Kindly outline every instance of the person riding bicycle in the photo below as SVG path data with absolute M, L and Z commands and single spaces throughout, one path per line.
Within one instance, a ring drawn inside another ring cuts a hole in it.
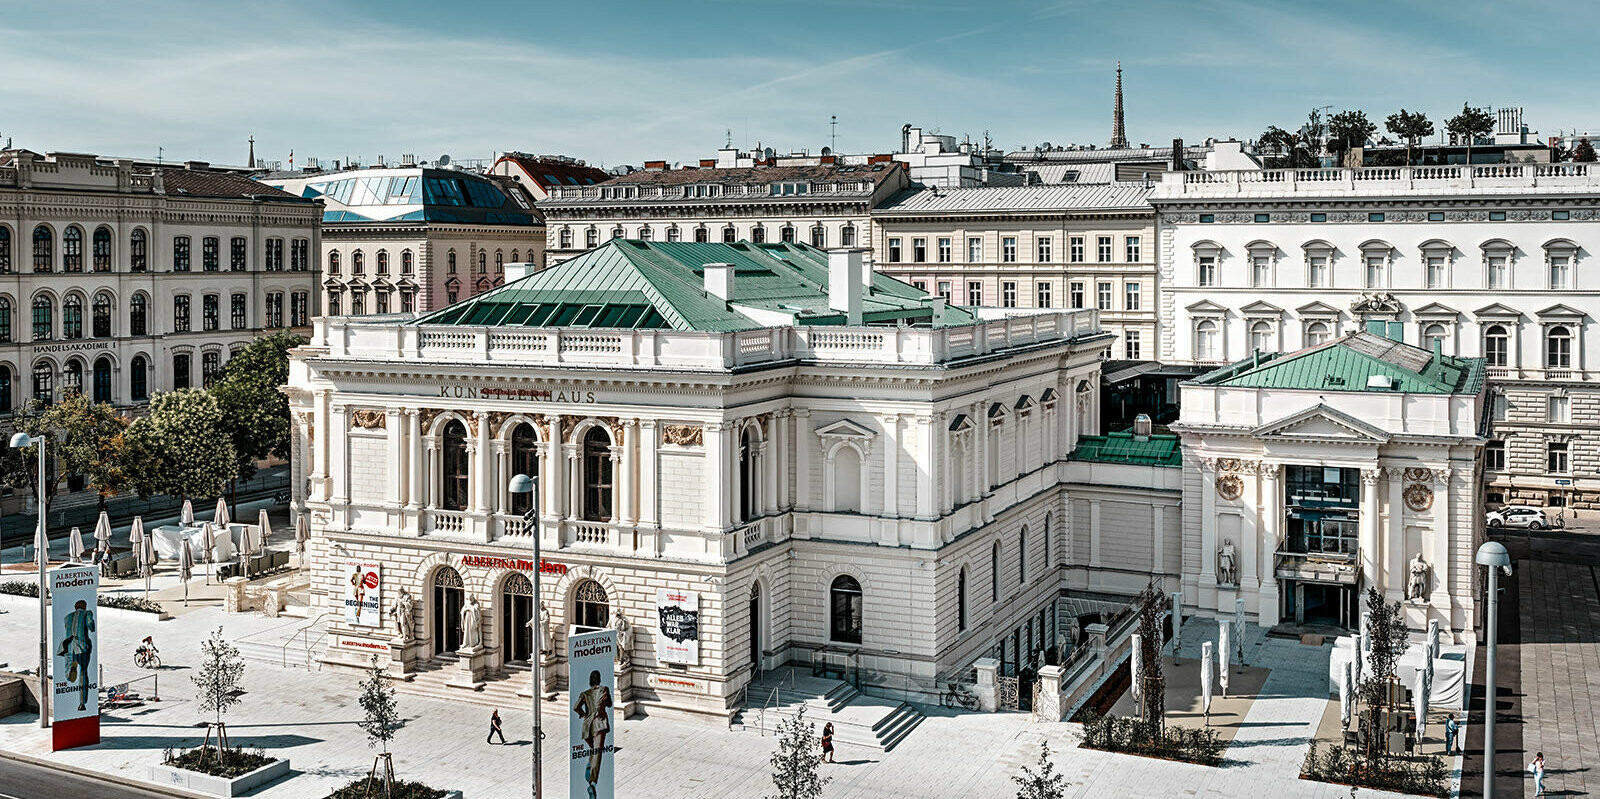
M 153 636 L 146 636 L 136 648 L 136 654 L 156 654 L 158 651 L 153 641 Z

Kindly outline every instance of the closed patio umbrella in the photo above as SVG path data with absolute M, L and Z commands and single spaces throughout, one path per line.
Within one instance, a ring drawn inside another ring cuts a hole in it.
M 1141 711 L 1140 715 L 1142 716 L 1142 673 L 1143 669 L 1142 636 L 1136 633 L 1131 636 L 1130 672 L 1131 678 L 1131 694 Z
M 299 567 L 304 568 L 306 547 L 310 537 L 309 523 L 304 513 L 297 514 L 295 536 L 295 550 L 299 557 L 300 562 Z
M 193 527 L 195 522 L 192 501 L 186 498 L 183 503 L 180 518 L 180 522 L 183 527 Z
M 215 561 L 214 549 L 216 545 L 214 529 L 210 521 L 206 521 L 201 524 L 201 534 L 202 556 L 208 565 L 206 579 L 209 585 L 210 568 L 209 564 Z
M 188 605 L 188 582 L 192 577 L 192 573 L 194 562 L 189 540 L 184 537 L 180 548 L 179 559 L 180 577 L 184 586 L 184 605 Z
M 258 525 L 257 550 L 264 552 L 267 548 L 268 543 L 271 535 L 271 529 L 267 510 L 263 508 L 259 510 L 258 521 Z
M 1183 593 L 1181 592 L 1171 592 L 1173 628 L 1173 634 L 1172 651 L 1175 663 L 1181 653 L 1182 641 L 1182 615 L 1181 610 Z
M 1235 614 L 1232 628 L 1236 657 L 1242 667 L 1245 663 L 1244 651 L 1245 625 L 1245 611 L 1246 601 L 1242 597 L 1235 600 Z
M 157 560 L 152 536 L 147 536 L 142 533 L 142 519 L 136 517 L 134 524 L 136 529 L 140 530 L 139 558 L 140 568 L 145 581 L 145 598 L 149 596 L 151 578 Z
M 1202 642 L 1202 652 L 1200 662 L 1200 673 L 1202 693 L 1202 707 L 1206 726 L 1209 726 L 1209 713 L 1211 705 L 1213 692 L 1213 644 L 1209 642 Z
M 1441 652 L 1440 645 L 1440 629 L 1439 620 L 1435 619 L 1431 619 L 1428 624 L 1427 641 L 1427 650 L 1425 656 L 1431 667 L 1431 661 L 1439 657 Z
M 1217 649 L 1219 682 L 1222 696 L 1226 697 L 1228 693 L 1229 681 L 1230 657 L 1231 620 L 1223 619 L 1219 621 L 1219 637 Z
M 230 521 L 226 501 L 219 497 L 214 514 L 213 522 L 220 527 L 225 528 Z
M 1416 741 L 1419 746 L 1423 738 L 1429 706 L 1429 693 L 1431 689 L 1431 677 L 1427 671 L 1419 669 L 1416 674 L 1416 683 L 1414 693 L 1414 709 L 1416 717 Z
M 1345 662 L 1340 672 L 1339 694 L 1340 702 L 1340 715 L 1342 727 L 1348 729 L 1350 722 L 1354 695 L 1353 680 L 1353 665 L 1349 662 Z
M 1367 649 L 1368 640 L 1366 631 L 1364 626 L 1358 633 L 1355 643 L 1352 661 L 1355 665 L 1355 678 L 1358 683 L 1364 679 L 1366 668 L 1365 656 Z
M 82 534 L 79 527 L 75 526 L 71 529 L 69 541 L 69 555 L 73 563 L 81 563 L 85 549 Z

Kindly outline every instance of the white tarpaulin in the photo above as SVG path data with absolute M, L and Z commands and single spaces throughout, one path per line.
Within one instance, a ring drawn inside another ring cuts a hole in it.
M 1434 672 L 1428 704 L 1433 707 L 1457 708 L 1461 706 L 1465 681 L 1465 647 L 1460 645 L 1441 645 L 1441 656 L 1433 661 Z M 1412 642 L 1396 663 L 1396 675 L 1402 685 L 1411 686 L 1416 685 L 1416 673 L 1425 666 L 1426 642 Z M 1337 695 L 1342 664 L 1352 662 L 1356 638 L 1345 636 L 1336 640 L 1329 664 L 1328 685 L 1329 697 Z

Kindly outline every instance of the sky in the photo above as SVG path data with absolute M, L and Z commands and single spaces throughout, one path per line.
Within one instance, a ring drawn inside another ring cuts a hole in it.
M 1128 138 L 1156 146 L 1215 137 L 1255 138 L 1268 124 L 1293 129 L 1313 107 L 1363 110 L 1378 122 L 1399 108 L 1424 110 L 1438 123 L 1463 105 L 1523 106 L 1527 125 L 1542 134 L 1600 129 L 1596 82 L 1589 69 L 1600 3 L 1551 4 L 1508 0 L 1361 0 L 1277 2 L 1266 0 L 1055 0 L 1039 2 L 920 0 L 673 0 L 304 2 L 9 0 L 0 24 L 0 135 L 27 149 L 241 164 L 251 135 L 261 159 L 372 160 L 409 153 L 421 158 L 487 159 L 504 150 L 564 154 L 603 165 L 710 158 L 723 143 L 788 151 L 891 152 L 903 123 L 1005 148 L 1108 142 L 1116 61 L 1123 63 Z

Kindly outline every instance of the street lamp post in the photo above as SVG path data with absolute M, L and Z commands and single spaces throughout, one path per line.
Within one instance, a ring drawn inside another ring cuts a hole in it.
M 1487 541 L 1478 548 L 1475 558 L 1476 564 L 1488 567 L 1487 598 L 1487 658 L 1485 695 L 1484 784 L 1483 794 L 1486 799 L 1494 799 L 1494 771 L 1496 696 L 1496 658 L 1498 578 L 1501 572 L 1508 576 L 1512 573 L 1510 556 L 1505 547 L 1497 541 Z
M 513 495 L 530 494 L 531 503 L 530 508 L 523 518 L 530 526 L 534 544 L 533 571 L 534 605 L 532 623 L 535 628 L 535 650 L 533 654 L 533 778 L 533 799 L 542 799 L 542 679 L 542 668 L 545 630 L 542 621 L 540 499 L 538 478 L 517 473 L 510 481 L 509 490 Z
M 20 449 L 37 444 L 38 452 L 38 480 L 36 486 L 36 505 L 37 515 L 36 538 L 36 553 L 39 582 L 40 639 L 39 644 L 39 726 L 44 729 L 50 726 L 50 703 L 51 687 L 49 677 L 49 616 L 46 595 L 48 589 L 47 574 L 47 561 L 48 541 L 46 535 L 46 508 L 47 504 L 46 475 L 46 435 L 33 436 L 17 431 L 10 440 L 11 448 Z

